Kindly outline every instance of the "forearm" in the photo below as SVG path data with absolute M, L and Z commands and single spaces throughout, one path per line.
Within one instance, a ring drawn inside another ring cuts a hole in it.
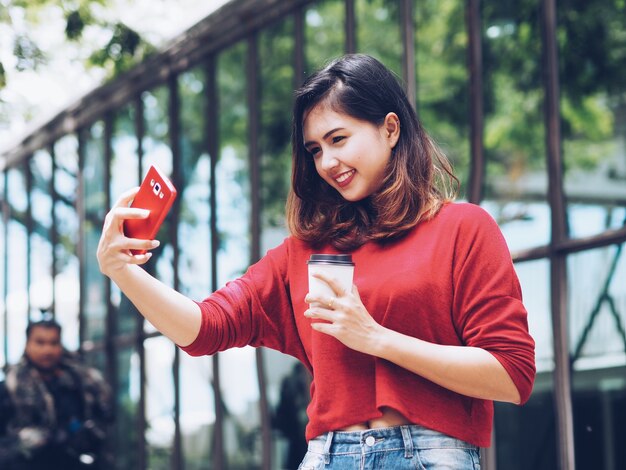
M 128 265 L 123 269 L 116 271 L 111 277 L 112 281 L 116 284 L 141 313 L 154 327 L 180 346 L 190 345 L 196 338 L 200 330 L 201 322 L 201 314 L 200 309 L 196 303 L 150 275 L 137 265 Z
M 520 403 L 520 396 L 516 386 L 500 362 L 488 351 L 473 347 L 442 345 L 426 342 L 382 327 L 376 334 L 372 354 L 390 361 L 443 387 L 461 394 L 477 398 L 515 403 Z

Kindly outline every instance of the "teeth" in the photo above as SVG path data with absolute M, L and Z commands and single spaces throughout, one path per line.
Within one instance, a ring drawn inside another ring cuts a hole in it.
M 354 170 L 351 171 L 346 173 L 345 173 L 339 176 L 336 180 L 339 184 L 340 183 L 348 179 L 354 172 Z

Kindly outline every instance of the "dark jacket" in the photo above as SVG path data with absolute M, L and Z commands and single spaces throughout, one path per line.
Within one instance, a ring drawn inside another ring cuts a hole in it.
M 16 366 L 10 367 L 4 382 L 0 383 L 0 467 L 4 470 L 35 470 L 57 468 L 66 470 L 102 468 L 102 453 L 107 427 L 112 418 L 112 399 L 110 390 L 97 370 L 84 366 L 71 353 L 66 353 L 52 378 L 46 381 L 24 355 Z

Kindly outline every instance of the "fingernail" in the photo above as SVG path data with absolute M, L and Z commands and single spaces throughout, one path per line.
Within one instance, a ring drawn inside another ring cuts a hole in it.
M 152 240 L 151 245 L 154 248 L 158 247 L 160 245 L 160 241 L 158 240 Z

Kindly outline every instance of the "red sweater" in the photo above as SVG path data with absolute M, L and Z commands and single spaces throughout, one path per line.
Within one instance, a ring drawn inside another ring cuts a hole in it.
M 229 283 L 199 304 L 202 312 L 202 328 L 195 341 L 183 350 L 192 355 L 204 355 L 247 345 L 268 347 L 296 357 L 309 369 L 313 376 L 306 434 L 307 440 L 326 432 L 380 417 L 382 407 L 393 407 L 412 422 L 482 447 L 490 446 L 493 409 L 492 401 L 467 397 L 441 387 L 388 361 L 349 349 L 333 337 L 311 330 L 311 320 L 302 315 L 308 306 L 304 301 L 308 288 L 306 261 L 312 252 L 331 252 L 335 250 L 312 250 L 308 244 L 290 237 L 255 264 L 240 278 Z M 498 359 L 514 381 L 524 403 L 530 396 L 535 375 L 534 342 L 528 332 L 527 313 L 522 303 L 520 287 L 506 243 L 495 221 L 480 207 L 465 202 L 445 205 L 436 217 L 420 224 L 400 240 L 387 244 L 367 243 L 352 253 L 355 264 L 354 280 L 364 305 L 376 321 L 388 328 L 430 342 L 449 345 L 465 345 L 486 349 Z

